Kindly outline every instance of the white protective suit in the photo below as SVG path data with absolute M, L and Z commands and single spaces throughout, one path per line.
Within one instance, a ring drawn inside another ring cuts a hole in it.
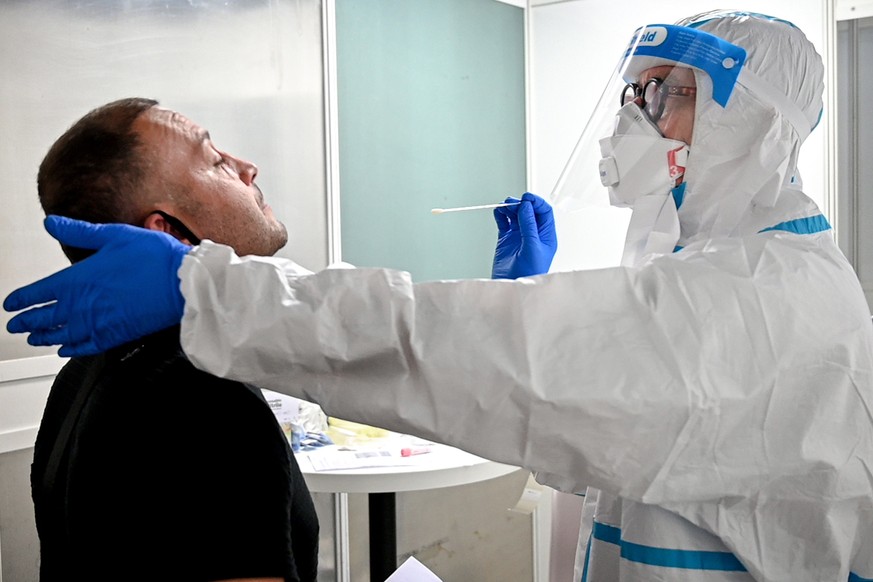
M 827 222 L 793 180 L 802 121 L 740 82 L 716 123 L 710 123 L 706 75 L 696 71 L 698 99 L 683 200 L 676 214 L 681 225 L 680 252 L 644 257 L 634 266 L 553 274 L 514 281 L 467 280 L 412 284 L 408 273 L 379 269 L 329 269 L 313 275 L 287 260 L 236 257 L 229 248 L 206 241 L 185 258 L 180 273 L 186 303 L 181 342 L 193 363 L 209 372 L 317 402 L 329 414 L 443 442 L 494 460 L 534 470 L 542 482 L 565 491 L 602 490 L 591 546 L 590 580 L 733 580 L 833 582 L 873 580 L 873 325 L 858 279 L 833 241 Z M 821 109 L 821 61 L 800 31 L 767 19 L 736 15 L 713 17 L 700 27 L 749 50 L 748 67 L 803 113 L 810 129 Z

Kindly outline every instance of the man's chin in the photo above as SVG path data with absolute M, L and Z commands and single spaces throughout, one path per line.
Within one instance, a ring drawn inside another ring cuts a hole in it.
M 261 231 L 258 236 L 250 238 L 245 241 L 238 240 L 236 244 L 224 243 L 232 247 L 238 256 L 252 255 L 261 256 L 273 256 L 288 243 L 288 239 L 287 230 L 283 224 L 275 221 L 270 227 Z
M 288 237 L 287 230 L 283 223 L 276 221 L 277 228 L 274 246 L 274 250 L 271 252 L 269 256 L 275 255 L 278 251 L 285 247 L 288 241 Z

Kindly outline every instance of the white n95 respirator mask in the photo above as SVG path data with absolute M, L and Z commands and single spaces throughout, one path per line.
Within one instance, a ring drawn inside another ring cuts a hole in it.
M 599 163 L 599 174 L 602 185 L 607 187 L 611 205 L 621 207 L 630 207 L 641 197 L 659 193 L 665 194 L 675 187 L 684 174 L 689 148 L 684 142 L 663 137 L 659 129 L 640 108 L 635 102 L 628 102 L 616 113 L 614 134 L 599 141 L 602 158 Z

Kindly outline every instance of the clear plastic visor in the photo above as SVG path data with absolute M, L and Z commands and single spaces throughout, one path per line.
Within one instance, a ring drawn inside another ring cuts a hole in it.
M 599 165 L 602 157 L 601 139 L 627 133 L 625 129 L 617 128 L 617 113 L 627 102 L 635 102 L 663 137 L 684 142 L 690 147 L 693 156 L 692 138 L 696 107 L 700 99 L 714 99 L 726 105 L 745 57 L 745 51 L 710 34 L 690 28 L 671 25 L 649 25 L 636 31 L 625 53 L 620 59 L 556 184 L 549 198 L 553 205 L 567 213 L 610 204 L 609 190 L 601 182 Z M 706 73 L 707 87 L 698 87 L 698 81 L 704 76 L 699 73 Z

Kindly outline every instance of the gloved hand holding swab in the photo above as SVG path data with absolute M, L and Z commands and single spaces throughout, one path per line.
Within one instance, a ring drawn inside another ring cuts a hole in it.
M 494 209 L 494 208 L 510 206 L 520 204 L 520 202 L 510 202 L 508 203 L 503 203 L 479 205 L 463 207 L 445 208 L 435 208 L 431 209 L 431 214 L 440 214 L 449 212 L 453 212 L 484 209 Z

